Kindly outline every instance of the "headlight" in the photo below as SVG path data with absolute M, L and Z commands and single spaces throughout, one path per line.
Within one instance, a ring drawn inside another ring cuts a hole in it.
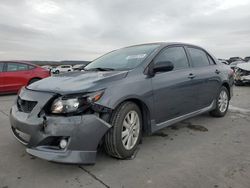
M 78 98 L 68 99 L 67 99 L 60 98 L 56 99 L 53 103 L 51 107 L 51 112 L 54 113 L 68 113 L 76 111 L 78 108 L 80 103 Z
M 51 113 L 56 114 L 66 114 L 70 113 L 79 112 L 79 113 L 87 109 L 93 103 L 99 100 L 102 96 L 104 92 L 105 91 L 97 91 L 99 92 L 90 93 L 85 95 L 73 96 L 64 96 L 60 97 L 55 100 L 54 101 L 51 106 Z

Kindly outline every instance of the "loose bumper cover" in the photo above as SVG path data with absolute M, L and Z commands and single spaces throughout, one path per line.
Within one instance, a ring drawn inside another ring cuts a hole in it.
M 239 69 L 241 68 L 238 68 L 235 73 L 235 80 L 239 82 L 246 83 L 250 83 L 250 71 Z
M 94 114 L 71 116 L 66 117 L 62 116 L 45 116 L 47 115 L 40 116 L 39 114 L 44 105 L 49 101 L 54 94 L 37 92 L 26 90 L 20 92 L 19 97 L 25 100 L 38 100 L 38 103 L 30 113 L 26 113 L 19 110 L 17 103 L 11 108 L 10 115 L 11 129 L 17 140 L 27 146 L 26 151 L 32 155 L 50 161 L 66 163 L 89 164 L 95 163 L 98 144 L 104 135 L 111 126 Z M 65 148 L 61 148 L 59 145 L 61 139 L 67 140 L 67 144 Z M 26 137 L 22 136 L 26 134 Z

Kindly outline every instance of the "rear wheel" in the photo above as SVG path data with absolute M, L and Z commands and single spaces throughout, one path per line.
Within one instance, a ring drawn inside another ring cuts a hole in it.
M 216 100 L 216 108 L 212 111 L 210 113 L 212 116 L 217 117 L 221 117 L 225 116 L 225 115 L 227 112 L 229 104 L 229 92 L 227 88 L 223 86 L 222 86 L 219 94 Z
M 29 85 L 40 80 L 39 78 L 33 78 L 35 79 L 31 79 L 28 84 Z
M 131 157 L 134 153 L 141 138 L 141 134 L 142 120 L 141 112 L 139 108 L 135 103 L 131 102 L 125 102 L 120 105 L 114 113 L 111 119 L 112 128 L 111 128 L 105 136 L 104 145 L 104 147 L 107 153 L 112 156 L 117 158 L 124 159 Z

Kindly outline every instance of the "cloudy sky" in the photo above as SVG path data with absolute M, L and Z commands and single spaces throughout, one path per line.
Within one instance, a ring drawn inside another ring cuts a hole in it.
M 218 57 L 225 58 L 232 56 L 250 56 L 250 0 L 189 0 L 187 1 L 179 0 L 69 0 L 0 0 L 0 60 L 18 59 L 27 60 L 91 60 L 108 51 L 133 44 L 161 41 L 176 41 L 193 43 L 204 47 Z

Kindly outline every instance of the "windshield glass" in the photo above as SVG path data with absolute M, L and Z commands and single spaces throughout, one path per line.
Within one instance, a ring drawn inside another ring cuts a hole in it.
M 97 69 L 102 70 L 129 70 L 134 68 L 138 66 L 142 61 L 146 59 L 146 57 L 150 55 L 155 49 L 159 47 L 159 45 L 155 44 L 151 44 L 149 45 L 141 45 L 124 48 L 110 52 L 110 53 L 106 54 L 95 60 L 91 63 L 85 67 L 85 70 Z

